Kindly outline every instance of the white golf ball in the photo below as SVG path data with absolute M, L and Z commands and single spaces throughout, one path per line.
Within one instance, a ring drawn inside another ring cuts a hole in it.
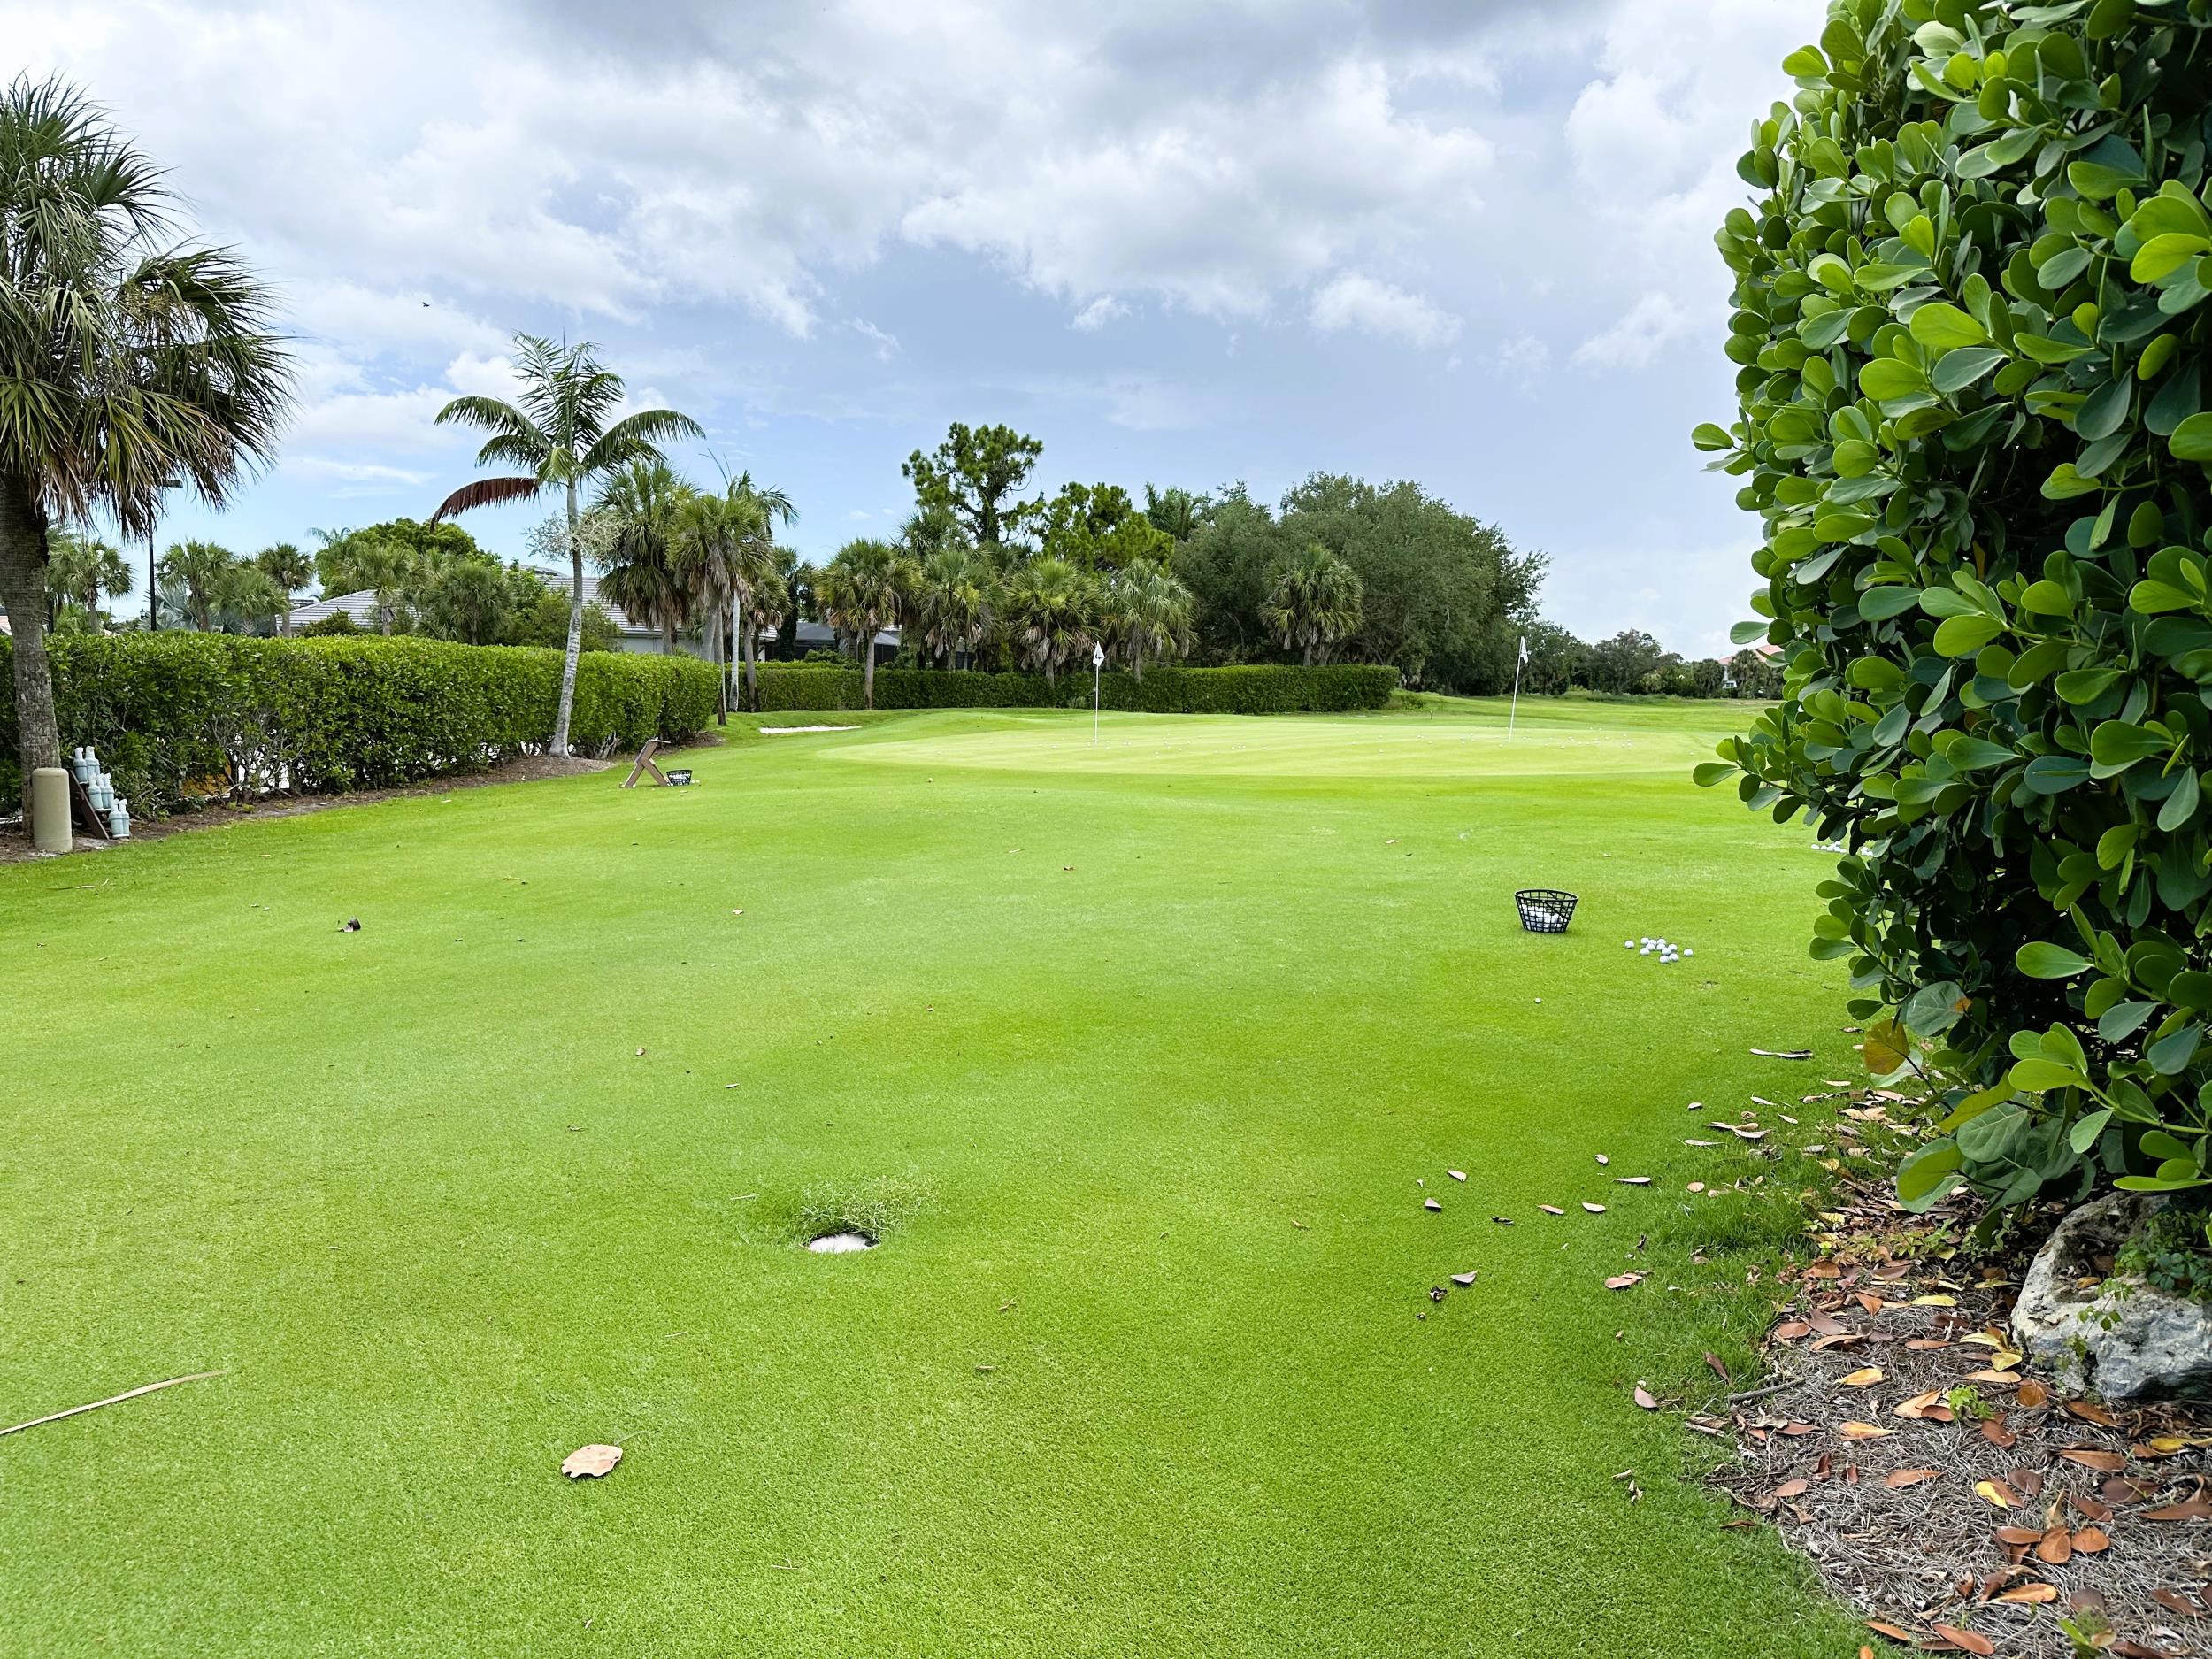
M 1636 948 L 1637 941 L 1633 940 L 1624 940 L 1624 948 L 1632 949 Z
M 1685 947 L 1681 954 L 1686 956 L 1694 956 L 1694 949 Z

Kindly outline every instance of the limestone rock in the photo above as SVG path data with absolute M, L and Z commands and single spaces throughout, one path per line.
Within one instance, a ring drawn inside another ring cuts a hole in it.
M 2165 1202 L 2153 1195 L 2115 1194 L 2078 1208 L 2066 1217 L 2036 1256 L 2024 1279 L 2012 1317 L 2014 1340 L 2065 1388 L 2091 1392 L 2115 1402 L 2176 1398 L 2212 1399 L 2212 1306 L 2163 1293 L 2138 1279 L 2105 1277 L 2095 1258 L 2112 1256 Z

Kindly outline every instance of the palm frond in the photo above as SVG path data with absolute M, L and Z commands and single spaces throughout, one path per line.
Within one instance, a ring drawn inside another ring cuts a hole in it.
M 452 492 L 433 513 L 428 522 L 434 526 L 454 515 L 480 507 L 534 498 L 546 486 L 538 477 L 505 476 L 476 480 Z

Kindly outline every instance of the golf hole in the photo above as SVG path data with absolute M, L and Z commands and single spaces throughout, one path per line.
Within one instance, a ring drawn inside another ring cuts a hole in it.
M 840 1254 L 861 1252 L 877 1248 L 878 1240 L 867 1233 L 856 1231 L 844 1230 L 821 1234 L 810 1240 L 805 1246 L 808 1252 L 820 1254 Z

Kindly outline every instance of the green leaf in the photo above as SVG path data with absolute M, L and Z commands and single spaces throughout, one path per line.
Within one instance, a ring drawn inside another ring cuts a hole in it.
M 1694 783 L 1700 787 L 1710 787 L 1737 774 L 1739 769 L 1731 763 L 1717 761 L 1701 763 L 1692 773 Z
M 2086 1114 L 2077 1121 L 2068 1132 L 2068 1146 L 2078 1155 L 2085 1154 L 2114 1117 L 2109 1108 L 2101 1108 Z
M 2212 242 L 2198 234 L 2162 234 L 2152 237 L 2139 249 L 2130 265 L 2130 277 L 2139 284 L 2155 284 L 2208 251 L 2212 251 Z
M 1925 1208 L 1948 1192 L 1964 1163 L 1963 1154 L 1955 1141 L 1947 1139 L 1923 1145 L 1900 1164 L 1896 1178 L 1899 1202 L 1909 1209 Z
M 1868 362 L 1860 371 L 1859 382 L 1862 392 L 1878 402 L 1886 402 L 1910 396 L 1928 388 L 1929 381 L 1917 366 L 1893 357 L 1877 357 Z
M 1930 373 L 1931 383 L 1938 393 L 1949 397 L 1976 382 L 2008 360 L 2005 352 L 1993 347 L 1977 347 L 1949 351 L 1938 361 Z
M 1714 423 L 1702 423 L 1694 429 L 1692 439 L 1694 447 L 1702 451 L 1717 451 L 1732 449 L 1735 442 L 1727 431 Z
M 1935 302 L 1923 305 L 1914 311 L 1908 326 L 1913 338 L 1938 351 L 1982 345 L 1989 338 L 1986 331 L 1970 313 L 1947 302 Z
M 1740 646 L 1767 639 L 1772 624 L 1763 620 L 1743 620 L 1732 626 L 1730 634 L 1732 642 Z
M 1791 52 L 1783 61 L 1782 66 L 1784 73 L 1796 79 L 1809 80 L 1824 78 L 1830 73 L 1827 60 L 1816 47 L 1806 46 Z
M 2024 769 L 2023 778 L 2024 785 L 2035 793 L 2055 795 L 2074 787 L 2088 780 L 2091 770 L 2088 762 L 2076 757 L 2054 755 L 2038 757 Z
M 2165 1076 L 2176 1075 L 2185 1070 L 2195 1055 L 2202 1036 L 2202 1026 L 2192 1023 L 2150 1044 L 2145 1051 L 2145 1058 L 2155 1071 Z
M 2001 745 L 1970 736 L 1960 740 L 1943 751 L 1944 759 L 1961 772 L 1978 770 L 1990 766 L 2008 764 L 2017 758 L 2015 750 Z
M 1940 654 L 1955 657 L 1970 656 L 1978 652 L 2005 631 L 2005 625 L 1998 618 L 1976 613 L 1971 615 L 1953 617 L 1941 623 L 1937 629 L 1932 641 L 1934 649 Z
M 2062 1088 L 2086 1087 L 2087 1079 L 2071 1068 L 2047 1059 L 2037 1058 L 2016 1061 L 2007 1074 L 2012 1087 L 2023 1093 L 2041 1094 Z
M 2032 941 L 2020 946 L 2016 954 L 2016 966 L 2024 973 L 2032 978 L 2050 979 L 2070 978 L 2089 970 L 2093 964 L 2090 960 L 2071 950 L 2047 941 Z
M 2130 589 L 2129 607 L 2141 615 L 2154 615 L 2196 607 L 2200 602 L 2197 595 L 2189 591 L 2162 581 L 2146 580 L 2137 583 Z
M 2053 617 L 2069 617 L 2074 610 L 2074 600 L 2067 589 L 2055 581 L 2042 580 L 2031 584 L 2020 595 L 2019 603 L 2023 609 L 2033 614 Z
M 2121 671 L 2110 669 L 2097 670 L 2074 670 L 2058 675 L 2055 682 L 2055 688 L 2062 699 L 2070 704 L 2079 705 L 2095 702 L 2122 679 Z
M 2193 770 L 2183 770 L 2173 791 L 2162 804 L 2156 818 L 2157 827 L 2162 832 L 2170 833 L 2185 826 L 2196 812 L 2200 798 L 2200 775 Z
M 1893 585 L 1870 588 L 1859 595 L 1858 607 L 1862 617 L 1872 620 L 1886 620 L 1912 610 L 1920 600 L 1921 591 L 1916 588 Z
M 2189 416 L 2176 427 L 2168 442 L 2170 449 L 2178 459 L 2200 462 L 2212 462 L 2212 412 L 2201 412 Z

